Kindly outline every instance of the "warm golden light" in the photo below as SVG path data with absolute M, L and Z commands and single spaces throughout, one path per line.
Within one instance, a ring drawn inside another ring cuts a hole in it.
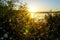
M 44 14 L 40 13 L 42 14 L 38 13 L 34 13 L 34 12 L 30 14 L 30 17 L 35 20 L 36 23 L 39 19 L 40 21 L 43 20 L 41 21 L 45 20 L 45 15 L 47 14 Z
M 34 7 L 33 9 L 32 7 L 28 10 L 31 12 L 35 12 L 36 11 Z
M 41 13 L 38 13 L 38 11 L 37 6 L 30 5 L 28 11 L 29 9 L 30 14 L 30 18 L 34 19 L 37 23 L 38 20 L 45 20 L 45 14 Z
M 37 16 L 33 13 L 32 12 L 30 16 L 32 17 L 30 18 L 35 18 Z
M 37 8 L 31 6 L 31 8 L 30 6 L 28 10 L 31 12 L 37 12 Z
M 40 19 L 44 19 L 45 18 L 45 14 L 43 14 L 31 13 L 31 18 Z

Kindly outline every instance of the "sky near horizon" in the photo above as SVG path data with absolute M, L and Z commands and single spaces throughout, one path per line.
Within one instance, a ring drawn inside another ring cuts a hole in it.
M 27 2 L 28 6 L 33 7 L 35 7 L 38 12 L 38 10 L 43 11 L 47 11 L 51 9 L 54 10 L 60 10 L 60 0 L 21 0 L 19 1 Z

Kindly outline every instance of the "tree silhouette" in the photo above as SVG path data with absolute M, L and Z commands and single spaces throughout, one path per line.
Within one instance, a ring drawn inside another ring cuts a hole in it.
M 0 0 L 0 26 L 1 34 L 0 32 L 1 36 L 0 37 L 3 36 L 4 32 L 5 33 L 9 34 L 9 36 L 8 38 L 3 39 L 6 40 L 4 39 L 8 40 L 7 39 L 9 40 L 9 37 L 10 37 L 14 38 L 11 40 L 15 39 L 16 40 L 40 40 L 38 39 L 45 40 L 54 40 L 58 38 L 59 40 L 60 35 L 59 31 L 60 33 L 59 29 L 60 30 L 59 28 L 60 24 L 60 14 L 56 13 L 55 12 L 53 17 L 51 14 L 48 14 L 48 17 L 45 19 L 48 21 L 44 22 L 42 22 L 44 21 L 40 22 L 40 18 L 37 22 L 33 21 L 36 19 L 32 18 L 34 19 L 30 18 L 30 11 L 29 13 L 27 3 L 21 3 L 21 5 L 20 5 L 18 10 L 14 10 L 14 6 L 17 6 L 13 3 L 18 2 L 14 0 L 7 1 L 9 0 L 2 0 L 4 1 Z M 5 3 L 4 4 L 4 2 L 5 2 Z M 3 28 L 3 29 L 2 30 L 2 28 Z M 4 37 L 5 37 L 5 36 L 4 35 Z
M 59 24 L 60 20 L 59 22 L 60 18 L 60 14 L 58 13 L 53 14 L 56 16 L 49 15 L 48 23 L 49 27 L 49 39 L 53 40 L 58 39 L 59 39 L 59 36 L 60 34 L 58 30 L 59 30 L 60 22 Z

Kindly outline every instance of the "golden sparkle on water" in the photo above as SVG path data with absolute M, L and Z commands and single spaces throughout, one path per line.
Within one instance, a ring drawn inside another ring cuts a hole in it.
M 30 14 L 31 18 L 38 19 L 45 19 L 45 14 L 39 13 L 32 13 Z
M 45 14 L 41 13 L 36 13 L 38 12 L 37 9 L 38 11 L 37 7 L 36 7 L 32 5 L 31 5 L 28 10 L 29 10 L 30 14 L 30 18 L 34 19 L 36 21 L 44 19 L 45 21 Z

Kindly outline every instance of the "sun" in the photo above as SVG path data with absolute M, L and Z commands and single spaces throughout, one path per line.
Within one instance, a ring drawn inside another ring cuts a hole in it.
M 37 11 L 35 7 L 30 7 L 29 10 L 31 12 L 36 12 Z

